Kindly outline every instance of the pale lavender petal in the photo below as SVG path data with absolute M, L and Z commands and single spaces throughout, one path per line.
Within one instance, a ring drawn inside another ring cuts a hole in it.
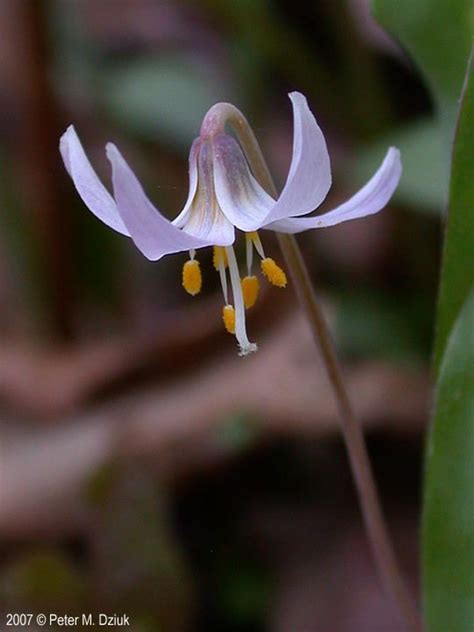
M 368 183 L 346 202 L 331 211 L 318 216 L 307 218 L 290 218 L 277 221 L 265 226 L 264 228 L 286 233 L 298 233 L 310 229 L 328 227 L 347 221 L 370 215 L 378 212 L 386 205 L 392 196 L 400 180 L 402 169 L 399 149 L 390 147 L 382 164 Z
M 198 157 L 202 139 L 198 138 L 193 141 L 190 151 L 188 164 L 189 176 L 189 193 L 185 204 L 182 210 L 172 223 L 177 226 L 182 227 L 182 226 L 187 215 L 196 193 L 198 182 Z
M 92 213 L 110 227 L 122 234 L 129 236 L 129 233 L 120 216 L 115 201 L 97 176 L 88 159 L 72 124 L 60 138 L 60 151 L 66 168 L 80 196 Z
M 148 259 L 157 260 L 167 254 L 200 248 L 211 244 L 188 234 L 176 227 L 168 220 L 160 214 L 146 196 L 141 185 L 115 145 L 108 143 L 107 148 L 107 155 L 112 165 L 112 174 L 114 194 L 118 210 L 135 244 Z
M 194 190 L 194 196 L 189 195 L 184 210 L 173 220 L 173 224 L 188 233 L 206 241 L 210 241 L 215 245 L 228 245 L 234 242 L 235 236 L 234 226 L 223 213 L 218 204 L 215 192 L 214 182 L 212 149 L 209 141 L 203 141 L 198 143 L 195 141 L 191 150 L 190 159 L 190 188 Z
M 331 185 L 331 174 L 329 157 L 324 136 L 308 106 L 306 99 L 301 93 L 294 92 L 289 95 L 293 106 L 294 128 L 292 161 L 286 183 L 278 200 L 265 219 L 265 224 L 284 218 L 307 214 L 316 209 L 326 197 Z
M 246 160 L 239 145 L 231 136 L 222 134 L 213 139 L 213 159 L 215 191 L 220 208 L 230 222 L 239 229 L 245 231 L 254 231 L 260 227 L 264 218 L 275 204 L 274 199 L 268 195 L 252 175 Z

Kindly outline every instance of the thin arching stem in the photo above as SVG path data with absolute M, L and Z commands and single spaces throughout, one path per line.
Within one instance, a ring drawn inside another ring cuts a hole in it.
M 361 427 L 355 417 L 345 385 L 342 372 L 328 326 L 321 311 L 308 271 L 297 242 L 294 236 L 279 233 L 278 240 L 299 299 L 309 322 L 313 335 L 321 353 L 338 407 L 342 433 L 344 438 L 366 528 L 378 569 L 387 589 L 398 609 L 401 620 L 406 632 L 419 632 L 423 629 L 420 618 L 405 584 L 399 568 L 383 513 Z M 277 195 L 274 183 L 254 134 L 245 118 L 238 109 L 229 104 L 219 104 L 221 125 L 223 120 L 233 128 L 246 155 L 254 175 L 266 191 L 276 199 Z M 211 108 L 210 115 L 215 117 Z

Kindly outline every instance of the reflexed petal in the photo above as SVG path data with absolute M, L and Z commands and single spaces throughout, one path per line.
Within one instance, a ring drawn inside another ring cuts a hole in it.
M 235 239 L 235 232 L 233 224 L 228 220 L 219 207 L 215 192 L 213 173 L 213 165 L 212 150 L 209 142 L 203 142 L 198 144 L 194 144 L 190 154 L 190 188 L 195 190 L 194 197 L 190 195 L 184 209 L 172 223 L 187 233 L 216 245 L 229 246 Z M 198 161 L 193 165 L 191 161 Z
M 265 226 L 264 228 L 286 233 L 297 233 L 310 229 L 328 227 L 350 220 L 373 214 L 379 211 L 387 204 L 394 192 L 401 177 L 402 169 L 399 150 L 392 147 L 388 151 L 382 164 L 371 180 L 350 199 L 333 210 L 318 216 L 307 218 L 290 218 L 277 221 Z
M 215 193 L 220 206 L 227 219 L 240 230 L 251 231 L 258 229 L 271 208 L 275 205 L 275 201 L 268 195 L 252 175 L 246 160 L 238 143 L 230 135 L 219 135 L 213 141 Z
M 96 174 L 87 157 L 72 124 L 60 138 L 60 151 L 66 168 L 79 194 L 92 213 L 110 227 L 129 237 L 129 233 L 120 216 L 115 202 Z
M 151 260 L 157 260 L 167 254 L 194 249 L 209 245 L 210 243 L 189 235 L 178 228 L 160 214 L 146 196 L 136 177 L 114 144 L 108 143 L 107 148 L 107 155 L 112 165 L 112 174 L 114 193 L 120 215 L 134 242 L 144 255 Z
M 324 136 L 308 106 L 306 99 L 303 95 L 297 92 L 289 94 L 293 107 L 294 129 L 292 161 L 286 183 L 278 200 L 265 220 L 265 224 L 284 218 L 307 214 L 317 208 L 325 198 L 331 185 L 331 174 L 329 157 Z

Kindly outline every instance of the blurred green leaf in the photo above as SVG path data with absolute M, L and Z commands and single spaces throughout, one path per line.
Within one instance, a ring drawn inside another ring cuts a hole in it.
M 148 140 L 159 139 L 168 143 L 173 147 L 188 148 L 191 139 L 198 135 L 202 118 L 211 105 L 218 101 L 233 100 L 234 91 L 222 76 L 218 75 L 209 67 L 183 55 L 179 56 L 161 55 L 157 57 L 145 57 L 122 62 L 114 67 L 108 67 L 104 74 L 102 86 L 102 97 L 109 112 L 120 124 Z
M 473 466 L 474 444 L 474 290 L 465 302 L 450 336 L 440 370 L 433 425 L 428 447 L 423 535 L 423 547 L 425 614 L 429 632 L 472 632 L 474 620 L 474 470 Z
M 401 148 L 404 171 L 399 191 L 400 197 L 417 209 L 444 210 L 448 188 L 449 150 L 457 108 L 457 99 L 461 90 L 466 61 L 471 47 L 474 30 L 474 12 L 471 0 L 373 0 L 373 11 L 376 18 L 406 47 L 425 76 L 432 91 L 437 107 L 436 118 L 430 123 L 421 123 L 383 139 L 383 144 L 393 144 Z
M 255 444 L 259 438 L 261 430 L 253 417 L 244 411 L 242 411 L 225 417 L 218 426 L 216 432 L 216 440 L 221 447 L 232 452 L 239 452 L 249 448 Z
M 427 78 L 440 108 L 447 101 L 454 101 L 459 95 L 462 85 L 466 61 L 471 47 L 474 27 L 474 8 L 471 0 L 373 0 L 373 8 L 375 16 L 385 27 L 397 37 L 408 50 Z
M 440 214 L 446 203 L 449 174 L 449 146 L 451 134 L 451 126 L 434 119 L 425 119 L 414 123 L 393 133 L 377 142 L 358 154 L 351 172 L 358 181 L 363 181 L 384 154 L 388 145 L 393 145 L 399 148 L 402 156 L 403 173 L 395 198 L 419 210 Z
M 264 613 L 268 608 L 271 592 L 271 584 L 267 572 L 256 564 L 242 563 L 241 559 L 230 559 L 227 563 L 219 583 L 219 592 L 218 597 L 221 606 L 231 620 L 243 624 L 251 625 L 258 621 L 264 619 Z
M 435 351 L 435 365 L 439 373 L 433 426 L 428 448 L 423 537 L 423 551 L 426 617 L 430 632 L 471 632 L 474 618 L 474 472 L 472 465 L 474 450 L 474 263 L 474 190 L 472 149 L 474 145 L 474 84 L 471 58 L 464 88 L 453 155 L 451 175 L 449 213 L 446 233 L 438 309 L 438 327 Z
M 449 210 L 444 245 L 444 252 L 437 315 L 437 331 L 435 349 L 435 366 L 439 367 L 449 333 L 474 282 L 474 163 L 473 159 L 474 137 L 474 87 L 473 64 L 472 57 L 468 67 L 459 116 L 458 125 L 453 153 L 450 188 Z
M 127 603 L 127 611 L 135 621 L 140 621 L 141 629 L 166 630 L 170 632 L 187 629 L 193 606 L 193 589 L 190 576 L 169 523 L 164 500 L 160 497 L 158 486 L 146 471 L 137 464 L 126 464 L 114 461 L 99 469 L 91 479 L 85 491 L 85 496 L 94 512 L 94 529 L 91 535 L 94 546 L 94 575 L 99 581 L 101 606 L 117 612 Z
M 57 550 L 38 550 L 17 560 L 15 564 L 5 570 L 0 579 L 0 604 L 13 610 L 24 610 L 28 609 L 40 611 L 79 613 L 86 608 L 86 587 L 85 580 L 61 551 Z
M 81 7 L 76 3 L 45 3 L 44 8 L 48 16 L 49 29 L 54 46 L 55 53 L 51 60 L 51 75 L 58 100 L 68 103 L 68 99 L 75 100 L 84 100 L 84 88 L 90 95 L 94 95 L 93 85 L 95 72 L 101 57 L 101 51 L 98 42 L 85 26 L 81 13 Z
M 430 328 L 426 326 L 426 315 L 431 306 L 409 296 L 400 297 L 378 292 L 365 292 L 360 289 L 356 292 L 344 291 L 337 299 L 336 335 L 338 344 L 343 354 L 362 358 L 368 356 L 416 365 L 421 363 L 429 354 L 430 340 Z

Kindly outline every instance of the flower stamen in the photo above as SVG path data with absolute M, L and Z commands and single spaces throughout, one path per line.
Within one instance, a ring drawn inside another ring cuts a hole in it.
M 253 231 L 253 232 L 246 233 L 251 240 L 260 257 L 263 259 L 265 258 L 265 255 L 262 242 L 261 241 L 260 237 L 257 231 Z
M 245 233 L 246 243 L 246 256 L 247 272 L 248 276 L 252 276 L 253 253 L 254 244 L 252 235 L 257 233 Z
M 228 266 L 227 255 L 224 247 L 220 246 L 213 246 L 213 264 L 215 269 L 218 271 L 221 265 L 225 268 Z
M 213 259 L 214 267 L 218 270 L 219 274 L 224 301 L 225 305 L 229 304 L 228 303 L 228 298 L 227 279 L 226 268 L 228 264 L 227 260 L 227 256 L 223 247 L 214 246 L 214 255 Z
M 182 271 L 182 285 L 187 293 L 193 296 L 197 295 L 201 291 L 202 283 L 202 276 L 199 262 L 191 254 L 191 259 L 185 262 Z
M 223 308 L 222 312 L 222 316 L 225 328 L 228 333 L 235 335 L 235 326 L 236 320 L 234 307 L 230 304 L 226 304 Z
M 282 288 L 286 287 L 287 283 L 287 278 L 285 273 L 282 268 L 278 266 L 272 258 L 267 257 L 263 259 L 262 258 L 261 267 L 262 272 L 269 282 L 273 285 Z
M 246 309 L 249 309 L 254 306 L 256 302 L 258 297 L 260 284 L 258 278 L 253 275 L 248 275 L 242 279 L 241 284 L 244 303 Z

